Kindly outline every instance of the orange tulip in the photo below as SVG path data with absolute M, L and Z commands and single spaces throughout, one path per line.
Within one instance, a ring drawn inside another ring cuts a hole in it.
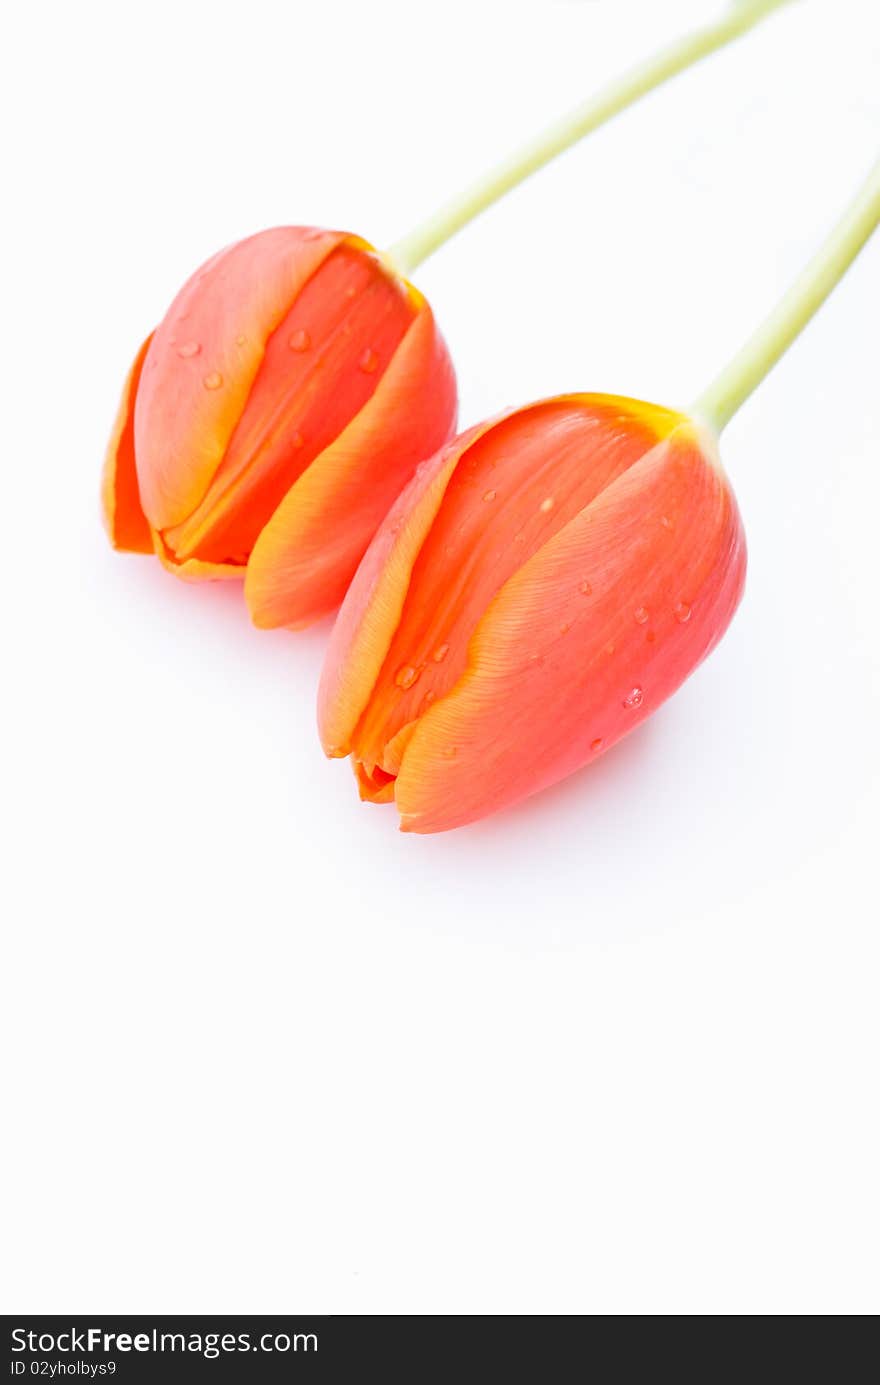
M 373 802 L 396 801 L 403 830 L 431 833 L 463 825 L 546 787 L 595 759 L 656 709 L 696 667 L 726 630 L 742 593 L 747 553 L 739 513 L 710 432 L 682 414 L 634 400 L 602 395 L 571 395 L 541 402 L 465 432 L 421 468 L 380 528 L 346 597 L 331 639 L 319 697 L 320 732 L 328 756 L 352 755 L 362 798 Z
M 430 454 L 454 432 L 457 393 L 450 358 L 426 300 L 363 240 L 340 232 L 288 227 L 265 231 L 222 250 L 188 281 L 151 337 L 144 343 L 129 374 L 105 465 L 103 495 L 106 523 L 115 547 L 156 554 L 178 576 L 193 580 L 244 576 L 251 614 L 258 625 L 303 625 L 336 608 L 380 520 L 422 457 Z

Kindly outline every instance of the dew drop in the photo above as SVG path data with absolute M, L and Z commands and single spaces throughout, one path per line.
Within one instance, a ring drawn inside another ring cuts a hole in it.
M 490 489 L 483 494 L 483 501 L 488 502 L 493 501 L 496 497 L 497 493 L 494 489 Z
M 663 527 L 670 529 L 673 527 L 672 521 L 666 516 L 662 516 L 660 522 Z
M 634 619 L 639 624 L 645 624 L 649 618 L 649 614 L 647 610 L 644 606 L 640 606 L 634 613 Z
M 613 655 L 615 651 L 615 645 L 613 642 L 606 645 L 606 653 L 609 655 Z
M 439 664 L 443 662 L 447 655 L 449 650 L 449 643 L 443 643 L 434 650 L 433 657 L 434 661 Z
M 291 334 L 288 344 L 291 350 L 301 353 L 307 351 L 311 345 L 311 338 L 309 333 L 304 329 L 300 329 Z
M 246 336 L 242 334 L 236 337 L 236 346 L 242 347 L 246 344 L 247 340 Z
M 647 642 L 652 643 L 656 642 L 656 634 L 654 630 L 649 630 L 646 634 L 646 638 Z
M 369 374 L 374 373 L 378 369 L 379 359 L 377 353 L 371 348 L 367 348 L 363 353 L 359 359 L 358 364 L 359 369 L 365 373 Z
M 345 297 L 348 299 L 353 299 L 357 293 L 357 289 L 353 286 L 349 286 L 345 291 Z
M 571 628 L 571 622 L 563 622 L 560 626 L 560 633 L 565 634 L 569 632 Z
M 178 356 L 184 359 L 189 359 L 197 355 L 201 350 L 201 346 L 199 342 L 193 341 L 189 341 L 184 343 L 177 348 L 177 352 Z
M 546 497 L 541 503 L 539 508 L 542 513 L 548 513 L 553 509 L 555 501 L 553 497 Z
M 432 690 L 428 690 L 424 695 L 422 701 L 422 705 L 425 709 L 434 702 L 436 698 L 436 693 Z
M 684 602 L 679 602 L 674 609 L 674 614 L 677 621 L 682 624 L 687 622 L 690 618 L 692 613 L 692 609 L 690 605 Z
M 525 534 L 521 531 L 514 535 L 513 541 L 520 544 L 525 542 Z
M 223 384 L 223 377 L 221 373 L 217 371 L 213 371 L 204 377 L 203 384 L 205 388 L 212 391 L 220 388 Z
M 579 589 L 582 594 L 587 595 L 592 594 L 592 587 L 589 581 L 586 580 L 580 583 Z
M 641 687 L 635 686 L 627 695 L 622 702 L 625 709 L 635 709 L 642 705 L 644 694 Z
M 299 431 L 295 431 L 291 438 L 291 445 L 298 449 L 304 445 L 304 440 L 303 436 Z
M 598 752 L 601 748 L 603 743 L 602 738 L 596 738 L 590 742 L 590 750 L 594 753 Z
M 449 760 L 454 759 L 457 754 L 457 747 L 453 746 L 447 746 L 441 751 L 442 758 Z
M 410 688 L 417 680 L 419 676 L 419 670 L 410 665 L 404 665 L 398 671 L 395 678 L 395 684 L 400 688 L 405 690 Z

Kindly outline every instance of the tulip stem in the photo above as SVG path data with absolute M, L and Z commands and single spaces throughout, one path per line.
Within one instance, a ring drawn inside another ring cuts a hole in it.
M 838 283 L 880 222 L 880 162 L 879 158 L 866 180 L 822 245 L 775 308 L 693 406 L 692 411 L 720 433 L 797 337 Z
M 573 144 L 668 79 L 745 32 L 788 0 L 733 0 L 728 9 L 717 21 L 683 36 L 637 66 L 541 132 L 440 210 L 389 248 L 386 256 L 401 274 L 407 275 L 481 212 Z

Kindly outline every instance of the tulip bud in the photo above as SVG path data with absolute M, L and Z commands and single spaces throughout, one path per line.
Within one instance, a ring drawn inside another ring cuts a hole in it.
M 425 463 L 385 518 L 347 594 L 331 638 L 319 694 L 319 726 L 327 755 L 352 755 L 362 799 L 396 802 L 403 830 L 432 833 L 460 826 L 543 789 L 597 758 L 659 706 L 695 668 L 726 630 L 741 597 L 746 565 L 745 541 L 736 502 L 718 458 L 714 436 L 687 416 L 631 399 L 599 395 L 575 395 L 546 400 L 465 432 Z
M 252 616 L 259 626 L 306 625 L 337 606 L 379 522 L 419 461 L 448 439 L 455 427 L 456 391 L 451 362 L 426 300 L 363 240 L 345 233 L 285 226 L 263 232 L 222 250 L 188 281 L 139 353 L 129 376 L 106 459 L 103 488 L 104 515 L 114 547 L 155 552 L 168 569 L 189 580 L 247 576 L 246 595 Z

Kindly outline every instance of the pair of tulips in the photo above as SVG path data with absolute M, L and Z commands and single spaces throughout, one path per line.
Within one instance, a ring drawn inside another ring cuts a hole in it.
M 300 628 L 339 608 L 319 691 L 319 726 L 327 755 L 352 757 L 362 799 L 396 802 L 402 828 L 426 833 L 460 826 L 539 790 L 595 759 L 658 707 L 696 667 L 726 630 L 742 594 L 747 552 L 737 504 L 718 457 L 716 434 L 818 305 L 802 293 L 782 308 L 702 399 L 693 416 L 621 396 L 582 394 L 546 399 L 456 435 L 455 373 L 430 307 L 404 274 L 482 206 L 623 105 L 752 24 L 781 0 L 753 0 L 681 42 L 592 101 L 386 256 L 352 234 L 297 226 L 267 230 L 220 251 L 190 279 L 134 359 L 105 463 L 102 501 L 115 547 L 152 554 L 183 580 L 241 579 L 252 620 L 259 626 Z M 880 215 L 875 176 L 812 266 L 811 276 L 844 271 Z

